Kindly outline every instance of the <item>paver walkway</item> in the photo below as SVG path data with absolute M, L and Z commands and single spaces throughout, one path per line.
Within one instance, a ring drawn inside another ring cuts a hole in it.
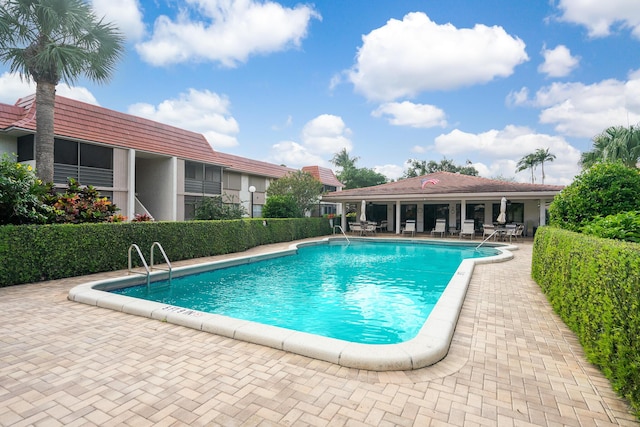
M 374 372 L 351 369 L 268 348 L 131 315 L 67 301 L 67 291 L 88 278 L 75 278 L 0 289 L 0 426 L 40 425 L 45 426 L 129 425 L 250 426 L 440 426 L 448 425 L 487 426 L 565 425 L 574 426 L 639 425 L 624 402 L 615 395 L 606 379 L 586 360 L 574 334 L 556 316 L 530 275 L 531 243 L 523 243 L 511 262 L 476 266 L 448 357 L 432 367 L 406 372 Z

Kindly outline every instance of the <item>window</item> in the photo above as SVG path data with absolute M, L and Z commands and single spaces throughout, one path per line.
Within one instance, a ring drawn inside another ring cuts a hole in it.
M 213 194 L 221 194 L 221 188 L 222 184 L 221 180 L 222 176 L 222 170 L 220 166 L 208 165 L 201 163 L 185 161 L 185 176 L 184 191 L 188 193 Z
M 113 161 L 112 148 L 94 145 L 84 144 L 80 143 L 80 165 L 82 166 L 105 169 L 113 169 Z
M 17 162 L 23 162 L 33 160 L 35 159 L 34 150 L 34 135 L 25 135 L 27 136 L 22 136 L 17 139 Z
M 224 176 L 224 180 L 225 184 L 224 187 L 225 189 L 234 190 L 240 190 L 241 188 L 241 175 L 236 173 L 229 172 L 225 172 L 223 176 Z
M 54 163 L 69 165 L 78 165 L 78 143 L 73 141 L 64 140 L 56 139 L 54 145 Z
M 524 203 L 517 203 L 507 202 L 507 223 L 524 223 Z M 492 206 L 492 211 L 494 222 L 497 221 L 497 218 L 500 212 L 500 203 L 493 203 Z

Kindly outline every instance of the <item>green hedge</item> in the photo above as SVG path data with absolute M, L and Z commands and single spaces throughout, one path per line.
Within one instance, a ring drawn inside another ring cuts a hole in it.
M 160 222 L 83 224 L 73 225 L 9 225 L 0 227 L 0 286 L 4 286 L 77 276 L 100 272 L 127 269 L 128 249 L 132 243 L 138 244 L 148 263 L 150 247 L 156 241 L 161 243 L 170 261 L 175 261 L 243 251 L 260 245 L 326 235 L 331 232 L 328 220 L 320 218 L 301 218 L 297 219 L 268 219 L 265 226 L 262 219 L 253 219 L 218 221 Z M 156 262 L 163 259 L 157 250 L 155 256 Z
M 532 276 L 544 291 L 553 307 L 571 329 L 577 334 L 589 360 L 598 366 L 609 379 L 616 391 L 629 400 L 637 415 L 640 415 L 640 244 L 624 242 L 584 235 L 552 227 L 542 227 L 537 230 L 534 243 L 532 263 Z

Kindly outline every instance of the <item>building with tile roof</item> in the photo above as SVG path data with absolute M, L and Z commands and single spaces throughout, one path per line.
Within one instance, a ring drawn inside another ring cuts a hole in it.
M 147 213 L 159 220 L 180 220 L 193 218 L 196 203 L 205 196 L 221 196 L 230 202 L 241 203 L 255 216 L 259 217 L 269 183 L 296 169 L 214 151 L 203 135 L 161 123 L 63 97 L 56 96 L 54 126 L 55 141 L 54 150 L 54 184 L 64 186 L 70 176 L 84 185 L 93 185 L 104 195 L 109 196 L 129 219 L 140 213 Z M 35 94 L 16 101 L 15 105 L 0 104 L 0 152 L 16 153 L 19 161 L 35 166 Z
M 446 219 L 448 229 L 460 230 L 461 224 L 467 219 L 473 219 L 477 230 L 481 229 L 483 224 L 496 223 L 500 211 L 502 198 L 507 198 L 507 222 L 524 224 L 528 234 L 532 234 L 534 228 L 546 224 L 546 209 L 555 196 L 562 190 L 563 186 L 530 184 L 495 180 L 479 177 L 447 172 L 438 172 L 418 177 L 405 179 L 375 186 L 334 192 L 323 195 L 321 200 L 329 202 L 355 205 L 359 208 L 356 218 L 360 218 L 361 201 L 365 200 L 366 219 L 378 222 L 386 221 L 389 229 L 399 233 L 406 220 L 416 220 L 417 232 L 428 232 L 434 228 L 436 219 Z M 347 225 L 343 216 L 343 229 Z
M 337 178 L 332 170 L 328 168 L 317 166 L 306 166 L 301 169 L 311 175 L 323 184 L 323 194 L 330 192 L 341 191 L 344 186 Z M 336 215 L 341 215 L 343 211 L 341 203 L 335 203 L 321 200 L 320 198 L 318 206 L 317 212 L 313 212 L 311 216 Z

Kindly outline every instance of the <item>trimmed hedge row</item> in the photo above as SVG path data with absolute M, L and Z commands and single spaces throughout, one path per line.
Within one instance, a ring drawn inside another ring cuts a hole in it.
M 534 243 L 532 263 L 532 276 L 544 291 L 555 310 L 577 335 L 589 360 L 600 368 L 617 392 L 629 400 L 637 415 L 640 415 L 640 244 L 599 238 L 551 227 L 542 227 L 537 230 Z
M 149 263 L 151 245 L 156 241 L 161 243 L 170 261 L 175 261 L 243 251 L 259 245 L 290 241 L 311 237 L 328 235 L 331 231 L 328 220 L 320 218 L 297 218 L 293 219 L 268 219 L 265 224 L 262 219 L 252 219 L 215 221 L 115 223 L 48 225 L 9 225 L 0 227 L 0 286 L 4 286 L 70 277 L 127 268 L 128 250 L 132 243 L 137 244 Z M 155 259 L 162 262 L 161 254 L 156 250 Z M 133 259 L 139 266 L 137 254 Z

